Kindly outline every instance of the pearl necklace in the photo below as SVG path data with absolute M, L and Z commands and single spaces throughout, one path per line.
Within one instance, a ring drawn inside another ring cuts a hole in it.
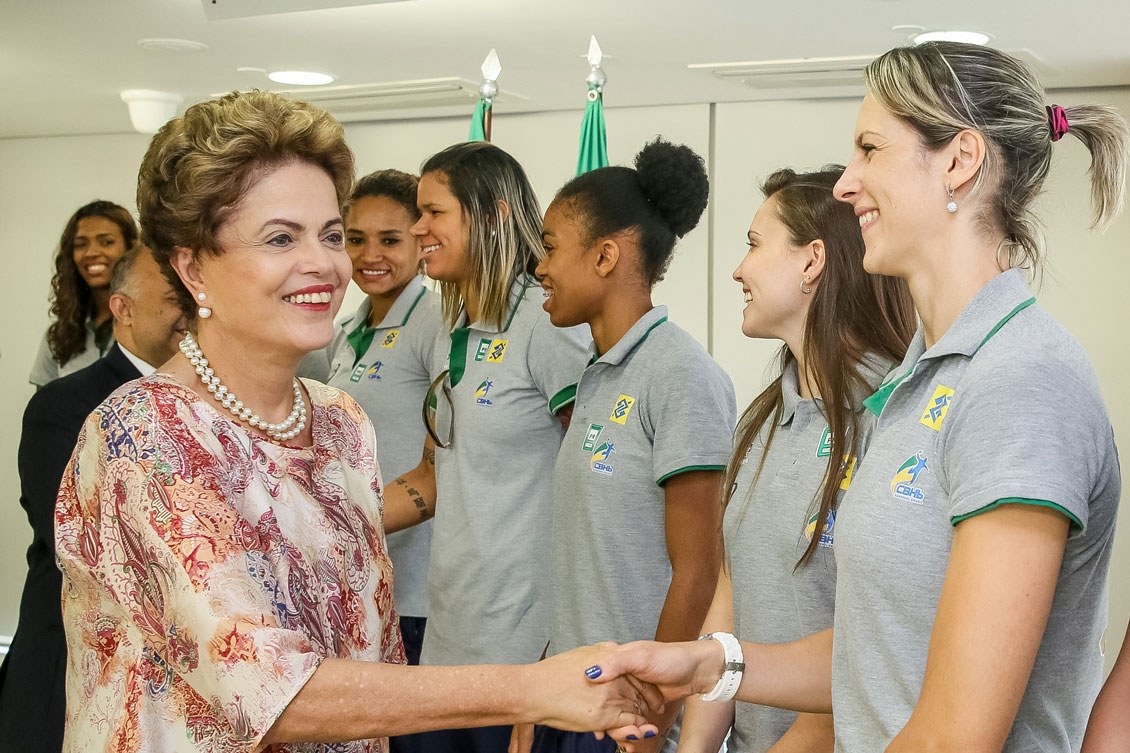
M 299 383 L 296 378 L 293 384 L 294 400 L 293 408 L 287 418 L 279 423 L 270 423 L 263 420 L 249 409 L 224 385 L 211 367 L 191 333 L 186 333 L 179 345 L 181 352 L 188 360 L 213 398 L 232 413 L 236 418 L 267 434 L 272 439 L 278 441 L 287 441 L 301 433 L 306 428 L 307 412 Z

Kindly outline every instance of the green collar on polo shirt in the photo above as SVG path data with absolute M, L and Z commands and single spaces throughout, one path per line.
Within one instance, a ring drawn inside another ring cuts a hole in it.
M 591 347 L 591 357 L 588 366 L 601 363 L 617 366 L 646 340 L 653 330 L 668 321 L 668 307 L 661 305 L 652 308 L 639 319 L 617 342 L 606 354 L 600 355 L 596 350 L 595 341 Z
M 508 331 L 520 305 L 525 299 L 526 291 L 537 282 L 531 276 L 524 274 L 512 283 L 510 295 L 512 301 L 510 314 L 502 329 L 496 331 L 481 327 L 467 321 L 468 317 L 465 310 L 461 313 L 456 325 L 451 332 L 451 341 L 449 357 L 449 373 L 450 383 L 453 388 L 460 382 L 466 370 L 467 346 L 471 330 L 475 329 L 485 332 L 500 333 Z
M 1031 294 L 1020 270 L 1012 269 L 1000 274 L 983 287 L 962 311 L 956 320 L 933 347 L 926 349 L 922 327 L 916 333 L 901 367 L 892 371 L 892 377 L 864 402 L 864 406 L 877 416 L 881 414 L 893 391 L 913 373 L 921 361 L 953 355 L 972 357 L 1021 311 L 1037 302 Z
M 426 293 L 421 276 L 416 276 L 402 291 L 377 327 L 369 327 L 368 322 L 371 310 L 371 302 L 367 296 L 353 317 L 342 322 L 341 329 L 354 328 L 347 333 L 346 339 L 355 355 L 354 367 L 363 358 L 370 346 L 377 330 L 406 326 L 413 312 Z

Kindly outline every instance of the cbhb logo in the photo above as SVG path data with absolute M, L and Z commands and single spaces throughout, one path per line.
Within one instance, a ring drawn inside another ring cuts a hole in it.
M 617 399 L 609 419 L 610 420 L 621 425 L 625 425 L 628 417 L 636 401 L 635 398 L 622 394 Z
M 488 394 L 493 387 L 493 380 L 487 379 L 479 385 L 474 394 L 477 404 L 482 405 L 493 405 L 493 401 L 488 398 Z
M 379 372 L 383 366 L 383 362 L 377 361 L 370 367 L 366 373 L 366 376 L 371 380 L 381 380 L 382 378 Z
M 918 483 L 919 476 L 929 470 L 926 456 L 920 451 L 903 462 L 897 471 L 891 482 L 891 491 L 894 498 L 911 502 L 917 504 L 923 504 L 925 500 L 925 493 Z
M 590 462 L 591 469 L 595 472 L 610 475 L 614 472 L 613 468 L 608 462 L 615 448 L 613 443 L 607 442 L 599 446 L 592 456 Z
M 949 409 L 955 390 L 954 390 L 939 383 L 920 419 L 920 423 L 934 430 L 939 431 Z
M 834 530 L 836 515 L 835 510 L 829 510 L 826 517 L 826 523 L 819 539 L 819 545 L 831 548 L 834 544 Z M 804 533 L 806 540 L 811 541 L 816 529 L 820 511 L 816 511 L 808 520 Z

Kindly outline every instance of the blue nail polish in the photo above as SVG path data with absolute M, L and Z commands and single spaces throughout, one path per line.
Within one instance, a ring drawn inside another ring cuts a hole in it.
M 632 741 L 637 741 L 638 737 L 635 735 L 628 735 L 627 734 L 626 739 Z
M 585 672 L 586 676 L 590 679 L 596 679 L 601 676 L 602 672 L 601 668 L 595 665 L 586 669 Z
M 645 732 L 644 737 L 649 739 L 654 737 L 656 736 L 656 732 L 652 731 L 649 731 Z

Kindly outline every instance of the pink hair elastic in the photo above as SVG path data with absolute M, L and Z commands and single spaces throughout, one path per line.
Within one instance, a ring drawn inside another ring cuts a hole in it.
M 1064 108 L 1058 105 L 1051 105 L 1046 107 L 1048 118 L 1048 123 L 1052 142 L 1058 141 L 1069 129 L 1069 123 Z

